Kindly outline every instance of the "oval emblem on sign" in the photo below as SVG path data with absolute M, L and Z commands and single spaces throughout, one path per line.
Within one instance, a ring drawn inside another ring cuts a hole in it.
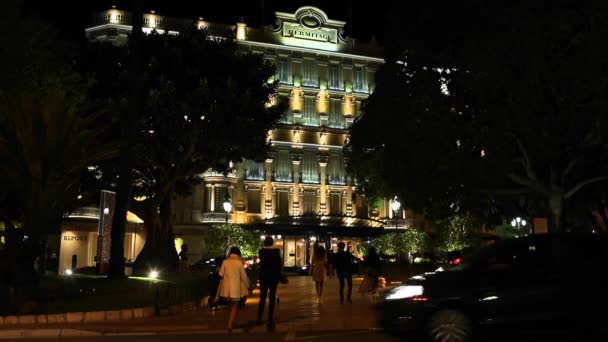
M 321 25 L 319 19 L 314 16 L 310 15 L 305 15 L 300 18 L 300 24 L 304 26 L 305 27 L 314 29 L 315 28 L 319 28 Z

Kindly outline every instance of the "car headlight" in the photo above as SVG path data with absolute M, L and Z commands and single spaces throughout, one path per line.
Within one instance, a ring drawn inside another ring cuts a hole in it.
M 397 287 L 389 292 L 385 298 L 387 300 L 394 300 L 401 299 L 410 298 L 422 295 L 424 290 L 422 285 L 403 285 Z

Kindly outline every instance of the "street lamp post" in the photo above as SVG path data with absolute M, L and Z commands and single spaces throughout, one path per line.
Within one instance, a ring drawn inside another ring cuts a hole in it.
M 228 216 L 232 209 L 232 204 L 229 196 L 226 196 L 225 201 L 224 199 L 223 206 L 224 210 L 226 213 L 226 225 L 228 222 Z
M 519 230 L 523 227 L 525 227 L 527 223 L 526 220 L 523 219 L 519 217 L 515 217 L 511 222 L 512 227 L 517 228 L 517 230 Z
M 401 203 L 398 201 L 397 196 L 395 196 L 391 204 L 391 209 L 393 210 L 395 222 L 395 229 L 399 228 L 398 227 L 398 220 L 397 218 L 400 207 L 401 207 Z

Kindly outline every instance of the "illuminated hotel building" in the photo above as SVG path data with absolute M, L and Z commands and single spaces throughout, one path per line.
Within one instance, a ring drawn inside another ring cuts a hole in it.
M 393 215 L 388 200 L 377 208 L 370 208 L 365 198 L 357 194 L 355 181 L 345 172 L 346 162 L 343 153 L 343 148 L 348 139 L 349 127 L 361 112 L 361 103 L 374 89 L 374 73 L 383 62 L 382 49 L 375 43 L 364 44 L 342 35 L 345 22 L 331 19 L 320 9 L 313 7 L 301 7 L 293 13 L 276 12 L 276 26 L 252 29 L 242 19 L 234 25 L 215 24 L 200 20 L 196 21 L 171 18 L 149 13 L 144 15 L 144 32 L 153 30 L 175 32 L 187 25 L 208 29 L 211 35 L 234 31 L 240 50 L 258 54 L 276 65 L 276 76 L 279 82 L 278 97 L 287 102 L 290 106 L 280 119 L 276 129 L 269 132 L 270 150 L 265 160 L 249 160 L 236 164 L 229 175 L 209 171 L 201 175 L 203 181 L 189 198 L 175 198 L 173 221 L 178 244 L 186 241 L 193 253 L 201 253 L 204 249 L 203 235 L 207 224 L 222 224 L 226 219 L 223 203 L 228 197 L 233 205 L 228 221 L 248 225 L 263 235 L 274 235 L 278 245 L 282 246 L 285 266 L 298 266 L 304 264 L 310 255 L 310 247 L 315 242 L 324 242 L 329 248 L 338 240 L 346 241 L 355 253 L 356 244 L 380 233 Z M 94 26 L 86 30 L 88 39 L 125 42 L 130 31 L 130 13 L 112 9 L 98 15 Z M 399 226 L 405 228 L 408 223 L 404 220 Z M 405 218 L 401 210 L 399 218 Z

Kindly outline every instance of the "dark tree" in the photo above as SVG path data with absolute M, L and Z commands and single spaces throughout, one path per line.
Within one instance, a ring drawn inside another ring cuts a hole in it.
M 236 163 L 245 158 L 262 158 L 265 152 L 267 134 L 278 118 L 282 109 L 281 105 L 270 106 L 277 87 L 271 80 L 275 69 L 256 55 L 239 52 L 232 37 L 210 37 L 206 31 L 192 29 L 175 36 L 153 33 L 142 38 L 143 74 L 143 114 L 137 119 L 133 149 L 133 189 L 132 196 L 141 200 L 131 202 L 129 208 L 143 219 L 147 232 L 146 243 L 135 264 L 136 268 L 160 267 L 169 270 L 176 267 L 177 261 L 171 222 L 172 196 L 188 194 L 200 180 L 199 175 L 209 169 L 226 172 L 231 161 Z M 124 69 L 128 57 L 126 48 L 92 44 L 93 59 L 106 66 L 100 68 L 109 71 L 98 75 L 101 96 L 106 98 L 110 106 L 116 109 L 116 115 L 121 116 L 125 109 L 124 83 L 119 82 L 130 74 Z M 107 177 L 118 173 L 116 164 L 99 164 L 102 175 L 100 180 L 112 185 L 117 180 Z
M 608 179 L 605 93 L 608 85 L 607 50 L 602 41 L 608 30 L 608 14 L 604 8 L 582 8 L 560 1 L 542 7 L 518 1 L 491 7 L 482 1 L 470 1 L 463 3 L 443 4 L 434 3 L 398 5 L 407 7 L 392 11 L 407 16 L 395 19 L 385 64 L 377 74 L 377 87 L 364 107 L 365 114 L 353 127 L 351 143 L 354 170 L 367 184 L 368 189 L 385 196 L 400 195 L 407 206 L 435 217 L 445 217 L 460 211 L 471 212 L 487 219 L 528 211 L 530 215 L 550 217 L 551 231 L 564 231 L 563 218 L 572 219 L 578 214 L 573 210 L 564 214 L 575 195 L 585 196 L 588 187 L 600 184 Z
M 61 222 L 65 214 L 75 207 L 80 189 L 79 176 L 86 167 L 98 161 L 116 157 L 119 145 L 102 139 L 106 127 L 100 113 L 90 103 L 89 98 L 92 81 L 75 70 L 71 62 L 73 58 L 70 47 L 57 38 L 55 31 L 39 19 L 22 15 L 17 5 L 2 22 L 3 26 L 0 32 L 2 62 L 0 69 L 0 182 L 3 186 L 3 219 L 8 228 L 8 249 L 12 251 L 16 267 L 32 284 L 36 283 L 35 269 L 42 274 L 45 265 L 46 235 L 59 233 Z M 23 238 L 16 238 L 11 220 L 19 221 Z

